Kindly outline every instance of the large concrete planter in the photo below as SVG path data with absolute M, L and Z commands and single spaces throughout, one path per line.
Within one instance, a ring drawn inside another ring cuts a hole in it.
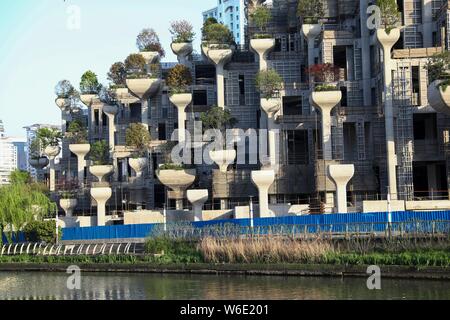
M 130 158 L 129 160 L 129 164 L 132 169 L 136 172 L 137 177 L 141 177 L 143 172 L 147 166 L 148 165 L 148 161 L 147 158 Z
M 188 190 L 187 193 L 187 198 L 192 205 L 193 209 L 194 217 L 194 221 L 203 221 L 202 210 L 204 204 L 208 199 L 208 191 L 209 190 L 206 189 L 202 190 Z
M 234 150 L 212 150 L 208 153 L 212 161 L 218 165 L 220 170 L 222 173 L 226 173 L 229 165 L 233 163 L 234 163 L 235 160 L 237 155 L 236 150 L 232 149 Z
M 192 102 L 192 94 L 190 93 L 184 93 L 180 94 L 173 94 L 173 95 L 169 97 L 169 99 L 173 105 L 174 104 L 177 108 L 178 112 L 178 141 L 180 142 L 184 142 L 185 140 L 185 125 L 186 115 L 185 110 L 188 105 Z
M 193 50 L 193 46 L 192 43 L 171 43 L 171 48 L 174 54 L 179 58 L 179 62 L 181 63 L 185 63 L 188 56 L 192 54 Z
M 306 38 L 309 40 L 313 40 L 319 36 L 322 31 L 322 25 L 320 24 L 303 24 L 301 29 L 304 36 Z
M 336 200 L 337 205 L 336 208 L 338 213 L 347 213 L 347 185 L 354 175 L 355 169 L 353 164 L 349 165 L 332 165 L 328 166 L 328 174 L 330 178 L 334 181 L 336 188 Z
M 73 211 L 76 207 L 78 203 L 77 200 L 78 199 L 60 199 L 60 205 L 66 214 L 66 217 L 72 217 L 73 213 Z
M 268 193 L 270 187 L 275 180 L 275 174 L 274 170 L 261 170 L 257 171 L 251 171 L 251 178 L 254 185 L 258 188 L 259 194 L 259 202 L 260 218 L 271 217 L 272 215 L 271 211 L 269 210 Z
M 41 170 L 42 169 L 49 165 L 49 159 L 46 157 L 41 157 L 39 158 L 31 159 L 30 158 L 29 163 L 33 168 Z
M 269 117 L 273 117 L 281 108 L 281 103 L 280 99 L 276 98 L 272 98 L 266 99 L 267 98 L 262 98 L 260 102 L 261 104 L 261 108 L 268 116 Z
M 216 49 L 213 47 L 208 47 L 207 51 L 206 52 L 207 57 L 217 66 L 221 65 L 222 67 L 231 60 L 233 54 L 233 50 L 232 48 L 226 49 Z
M 157 176 L 161 183 L 168 187 L 174 191 L 182 191 L 186 190 L 189 186 L 193 184 L 196 178 L 196 169 L 185 169 L 181 170 L 157 170 Z
M 119 108 L 115 105 L 104 105 L 102 109 L 105 114 L 109 116 L 114 116 L 118 114 Z
M 155 78 L 144 78 L 142 79 L 126 79 L 126 83 L 129 90 L 133 95 L 142 100 L 155 95 L 159 91 L 161 84 L 161 79 Z
M 97 96 L 96 94 L 83 94 L 79 96 L 82 103 L 89 107 L 93 104 L 93 102 Z
M 342 98 L 342 92 L 337 90 L 335 91 L 331 91 L 311 92 L 311 100 L 314 106 L 321 110 L 322 118 L 322 132 L 323 154 L 323 158 L 326 160 L 332 160 L 332 152 L 331 129 L 331 112 L 333 108 L 339 104 Z
M 63 111 L 67 110 L 68 106 L 69 108 L 71 104 L 71 100 L 66 98 L 58 98 L 55 100 L 55 104 Z
M 436 80 L 429 85 L 428 90 L 428 101 L 431 107 L 436 111 L 443 114 L 450 115 L 450 89 L 448 86 L 444 92 L 443 88 L 438 86 L 442 81 Z
M 160 55 L 158 52 L 154 51 L 142 51 L 144 52 L 140 52 L 140 54 L 145 60 L 146 64 L 151 64 L 159 62 L 160 56 Z
M 96 177 L 98 177 L 97 178 L 99 182 L 103 182 L 104 178 L 112 173 L 114 169 L 112 165 L 93 165 L 95 166 L 90 166 L 89 169 L 90 173 Z
M 260 70 L 261 71 L 267 69 L 267 55 L 274 49 L 275 45 L 275 39 L 268 38 L 270 39 L 251 39 L 250 42 L 250 46 L 252 50 L 253 51 L 259 56 Z
M 50 158 L 56 158 L 54 157 L 58 156 L 61 151 L 61 147 L 57 146 L 47 146 L 44 150 L 44 154 Z
M 112 189 L 110 188 L 92 188 L 90 191 L 92 197 L 97 203 L 97 226 L 105 226 L 106 222 L 106 202 L 111 198 L 112 194 Z
M 73 144 L 69 145 L 69 150 L 77 156 L 78 179 L 78 180 L 81 184 L 84 180 L 84 169 L 86 165 L 86 161 L 85 158 L 86 156 L 89 152 L 91 147 L 90 144 Z
M 113 90 L 114 93 L 117 97 L 119 99 L 123 97 L 128 95 L 129 93 L 129 92 L 128 88 L 117 88 Z
M 400 38 L 400 28 L 395 28 L 391 30 L 389 34 L 388 35 L 385 29 L 377 29 L 376 31 L 376 35 L 377 39 L 384 49 L 386 49 L 390 51 L 395 44 Z

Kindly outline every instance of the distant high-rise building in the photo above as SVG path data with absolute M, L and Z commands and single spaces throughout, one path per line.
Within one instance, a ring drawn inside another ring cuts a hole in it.
M 7 137 L 4 127 L 3 123 L 0 119 L 0 185 L 9 184 L 10 180 L 9 178 L 12 171 L 18 169 L 22 170 L 26 170 L 27 166 L 26 147 L 26 138 L 11 137 Z
M 235 40 L 237 44 L 243 44 L 245 41 L 245 26 L 247 22 L 245 15 L 245 0 L 217 0 L 218 2 L 217 7 L 208 10 L 203 12 L 203 17 L 204 21 L 210 17 L 215 18 L 218 22 L 223 24 L 227 26 L 233 34 Z

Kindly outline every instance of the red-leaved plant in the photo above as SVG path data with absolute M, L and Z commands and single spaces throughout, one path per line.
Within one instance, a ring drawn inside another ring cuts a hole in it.
M 332 65 L 334 64 L 327 63 L 325 64 L 317 64 L 313 65 L 307 69 L 307 73 L 313 77 L 314 78 L 314 82 L 326 83 L 330 83 L 335 82 L 339 80 L 339 67 Z

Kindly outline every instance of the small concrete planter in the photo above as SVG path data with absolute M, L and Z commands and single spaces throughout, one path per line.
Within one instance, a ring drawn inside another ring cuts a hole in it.
M 84 104 L 89 107 L 92 106 L 94 100 L 96 99 L 97 95 L 95 94 L 82 94 L 81 96 L 80 94 L 80 99 L 82 102 Z
M 103 182 L 104 178 L 112 173 L 114 169 L 112 165 L 96 165 L 94 166 L 90 166 L 89 169 L 90 173 L 96 177 L 98 177 L 97 178 L 99 182 Z
M 275 39 L 269 38 L 267 39 L 251 39 L 250 42 L 250 46 L 253 51 L 259 56 L 260 68 L 261 71 L 267 69 L 267 55 L 274 49 L 275 45 Z
M 387 33 L 385 29 L 377 29 L 376 34 L 377 39 L 379 42 L 383 47 L 385 49 L 390 51 L 395 44 L 400 38 L 400 28 L 395 28 L 391 30 L 390 30 L 389 34 Z
M 65 211 L 66 215 L 66 217 L 72 217 L 73 213 L 73 211 L 76 207 L 78 203 L 77 200 L 78 199 L 60 199 L 60 204 L 61 208 Z
M 62 111 L 66 110 L 71 104 L 71 100 L 66 98 L 57 98 L 55 101 L 55 103 L 61 110 Z
M 126 83 L 129 90 L 133 95 L 142 100 L 155 95 L 159 91 L 161 84 L 161 79 L 155 78 L 144 78 L 142 79 L 126 79 Z
M 257 171 L 251 171 L 251 178 L 254 185 L 258 188 L 259 194 L 259 202 L 260 218 L 271 217 L 272 215 L 271 211 L 269 210 L 268 193 L 270 187 L 275 180 L 275 174 L 274 170 L 261 170 Z
M 52 158 L 54 158 L 59 155 L 60 151 L 61 153 L 61 148 L 58 146 L 48 146 L 44 149 L 44 153 L 47 157 Z
M 302 27 L 302 32 L 305 37 L 309 40 L 313 40 L 319 36 L 322 30 L 322 25 L 320 24 L 303 24 Z
M 180 111 L 180 109 L 184 112 L 186 107 L 192 102 L 192 94 L 190 93 L 182 93 L 178 94 L 174 94 L 169 97 L 170 102 L 176 106 Z
M 46 157 L 41 157 L 39 158 L 31 159 L 30 158 L 29 163 L 33 168 L 41 170 L 42 169 L 48 166 L 49 162 L 49 159 Z
M 210 159 L 219 166 L 220 172 L 225 173 L 227 172 L 228 166 L 234 162 L 236 158 L 237 154 L 236 155 L 236 150 L 232 149 L 234 150 L 211 150 L 209 153 Z
M 151 64 L 159 62 L 160 56 L 160 55 L 158 52 L 154 51 L 142 51 L 144 52 L 140 52 L 140 54 L 145 60 L 146 64 Z
M 184 169 L 180 170 L 157 170 L 157 176 L 161 183 L 168 187 L 174 191 L 182 191 L 186 190 L 189 186 L 193 184 L 196 178 L 196 169 Z
M 334 181 L 336 188 L 336 200 L 337 206 L 336 205 L 337 213 L 347 213 L 347 185 L 354 175 L 355 169 L 353 164 L 348 165 L 332 165 L 328 166 L 328 174 L 330 178 Z
M 428 90 L 428 101 L 431 107 L 436 111 L 443 114 L 450 115 L 450 86 L 444 91 L 442 87 L 439 87 L 439 83 L 443 81 L 439 80 L 436 80 L 429 85 Z
M 136 172 L 137 177 L 141 177 L 143 172 L 147 166 L 148 165 L 148 161 L 147 158 L 130 158 L 129 160 L 129 164 L 132 169 Z
M 89 153 L 91 146 L 90 144 L 70 144 L 68 149 L 78 157 L 84 158 Z
M 275 98 L 271 98 L 267 99 L 266 98 L 262 98 L 260 102 L 261 104 L 261 108 L 270 118 L 274 116 L 281 108 L 281 103 L 280 99 Z
M 328 108 L 331 112 L 331 109 L 338 105 L 342 98 L 342 92 L 338 90 L 335 90 L 331 91 L 320 91 L 312 92 L 311 97 L 312 101 L 316 107 L 320 108 L 322 110 L 328 110 Z
M 207 51 L 206 52 L 207 57 L 217 66 L 222 66 L 229 62 L 231 59 L 233 54 L 233 50 L 232 48 L 224 49 L 214 49 L 214 47 L 208 47 Z
M 118 114 L 119 108 L 115 105 L 103 105 L 103 107 L 102 109 L 105 114 L 109 116 L 114 116 Z
M 208 199 L 208 191 L 209 190 L 206 189 L 202 190 L 188 190 L 187 193 L 187 198 L 192 205 L 193 209 L 194 217 L 194 221 L 203 221 L 202 210 L 204 204 Z
M 186 59 L 187 56 L 191 55 L 193 51 L 193 47 L 192 43 L 172 43 L 171 46 L 171 48 L 174 54 L 179 57 L 183 59 Z
M 91 196 L 97 203 L 97 226 L 105 226 L 106 222 L 106 202 L 111 198 L 112 194 L 112 189 L 110 188 L 93 188 L 90 190 Z

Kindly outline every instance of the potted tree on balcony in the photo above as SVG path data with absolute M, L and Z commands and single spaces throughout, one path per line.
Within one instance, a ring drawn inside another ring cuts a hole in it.
M 253 35 L 250 44 L 252 50 L 258 54 L 260 63 L 260 70 L 267 69 L 267 55 L 275 46 L 275 40 L 271 35 L 266 33 L 267 26 L 271 19 L 271 11 L 265 5 L 259 5 L 250 15 L 250 21 L 257 27 L 259 31 Z
M 66 134 L 65 133 L 66 138 L 69 142 L 69 150 L 77 156 L 78 176 L 79 184 L 83 183 L 84 179 L 84 169 L 86 164 L 85 159 L 86 155 L 89 153 L 91 145 L 88 142 L 88 133 L 86 125 L 80 120 L 77 120 L 70 122 Z
M 261 98 L 261 107 L 266 114 L 267 114 L 269 118 L 279 111 L 281 107 L 279 96 L 280 92 L 283 88 L 283 80 L 276 70 L 272 69 L 267 70 L 263 70 L 259 72 L 256 77 L 256 86 L 257 90 L 260 94 Z
M 170 90 L 170 96 L 169 98 L 172 104 L 176 105 L 178 112 L 178 142 L 185 142 L 185 123 L 186 117 L 185 110 L 188 105 L 192 102 L 192 96 L 190 88 L 192 84 L 192 77 L 191 72 L 189 68 L 181 64 L 179 64 L 170 70 L 167 76 L 166 83 Z
M 192 43 L 196 34 L 193 31 L 193 27 L 191 23 L 185 20 L 178 20 L 180 21 L 175 21 L 171 23 L 170 33 L 172 34 L 173 38 L 171 45 L 171 48 L 174 54 L 179 58 L 179 62 L 183 64 L 185 63 L 188 56 L 192 53 L 193 49 Z
M 112 173 L 114 169 L 111 164 L 110 155 L 110 150 L 109 146 L 107 142 L 103 140 L 95 142 L 91 146 L 90 155 L 90 159 L 93 164 L 89 168 L 89 172 L 98 178 L 99 182 L 103 182 L 104 177 Z
M 445 114 L 450 115 L 450 90 L 447 88 L 450 84 L 450 51 L 445 51 L 443 52 L 432 56 L 427 63 L 426 68 L 428 72 L 428 79 L 429 83 L 428 90 L 428 101 L 431 107 L 437 111 Z
M 82 75 L 80 83 L 80 90 L 81 94 L 80 98 L 83 103 L 87 106 L 90 107 L 92 104 L 93 100 L 95 97 L 99 92 L 101 88 L 101 86 L 95 73 L 89 70 Z
M 299 0 L 297 10 L 297 14 L 302 21 L 302 31 L 304 35 L 308 40 L 312 41 L 320 34 L 321 30 L 321 26 L 319 22 L 320 19 L 325 16 L 324 8 L 324 4 L 323 0 Z
M 116 62 L 111 66 L 109 71 L 107 75 L 109 81 L 111 82 L 110 87 L 114 92 L 117 98 L 119 98 L 128 94 L 128 89 L 126 84 L 127 74 L 127 69 L 125 63 L 121 62 Z
M 136 172 L 137 177 L 141 177 L 143 172 L 145 168 L 148 164 L 149 151 L 151 139 L 149 132 L 146 127 L 139 123 L 133 123 L 127 128 L 126 133 L 126 146 L 133 148 L 132 156 L 129 160 L 129 164 L 132 169 Z
M 37 169 L 42 169 L 46 167 L 49 163 L 49 162 L 48 158 L 42 155 L 42 149 L 40 141 L 38 138 L 34 138 L 31 142 L 29 151 L 30 157 L 29 162 L 31 166 Z
M 146 64 L 150 64 L 157 63 L 159 59 L 165 57 L 165 52 L 160 42 L 159 37 L 155 31 L 151 28 L 143 29 L 137 37 L 136 44 L 141 54 L 144 58 Z
M 399 39 L 400 37 L 400 28 L 398 28 L 398 25 L 401 20 L 401 17 L 396 0 L 377 0 L 376 4 L 380 10 L 380 24 L 377 29 L 376 34 L 377 38 L 379 42 L 382 46 L 384 51 L 384 56 L 390 58 L 390 52 L 392 48 Z
M 229 165 L 235 161 L 236 157 L 236 150 L 234 149 L 228 148 L 226 138 L 230 138 L 227 135 L 227 130 L 233 128 L 239 121 L 231 115 L 230 111 L 213 105 L 210 110 L 200 115 L 200 121 L 202 121 L 203 129 L 204 131 L 209 130 L 215 130 L 215 138 L 213 149 L 210 149 L 209 156 L 213 162 L 217 164 L 221 172 L 225 173 L 227 170 Z
M 79 93 L 77 91 L 68 80 L 62 80 L 60 81 L 59 81 L 55 88 L 55 93 L 57 97 L 55 101 L 56 105 L 62 110 L 60 111 L 67 111 L 70 106 L 71 106 L 72 102 L 72 100 L 77 98 L 79 97 Z
M 59 130 L 46 128 L 42 128 L 37 131 L 37 138 L 39 139 L 40 143 L 45 155 L 51 158 L 56 156 L 60 153 L 61 149 L 59 145 L 63 137 L 63 135 Z

